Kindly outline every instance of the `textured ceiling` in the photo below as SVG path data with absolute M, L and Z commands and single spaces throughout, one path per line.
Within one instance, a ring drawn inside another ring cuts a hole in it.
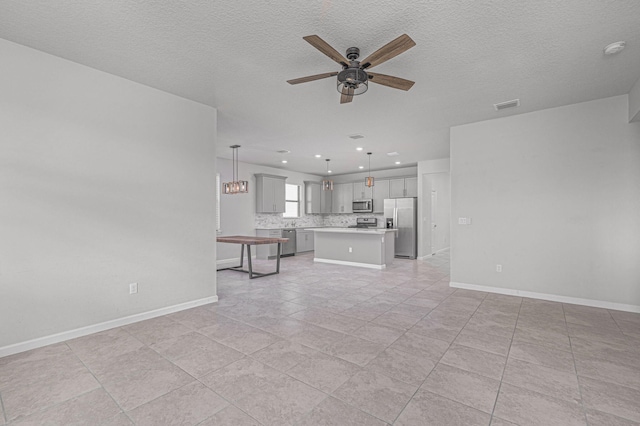
M 396 160 L 404 164 L 449 156 L 449 126 L 628 93 L 640 74 L 640 0 L 543 0 L 528 2 L 488 0 L 437 1 L 373 0 L 366 2 L 319 0 L 268 2 L 263 0 L 193 0 L 189 1 L 143 0 L 0 0 L 0 37 L 218 108 L 219 118 L 219 154 L 230 158 L 229 144 L 241 144 L 240 160 L 322 175 L 326 163 L 313 157 L 317 153 L 330 158 L 334 173 L 356 172 L 358 165 L 368 165 L 365 153 L 355 151 L 356 145 L 372 151 L 372 169 L 391 168 Z M 353 103 L 340 105 L 333 78 L 292 86 L 285 80 L 339 70 L 339 66 L 304 41 L 303 36 L 317 34 L 343 54 L 349 46 L 359 47 L 363 57 L 405 32 L 418 44 L 403 54 L 375 68 L 375 72 L 406 78 L 417 82 L 409 93 L 372 84 L 366 94 L 355 97 Z M 619 55 L 603 56 L 602 47 L 617 40 L 627 40 L 627 47 Z M 521 100 L 520 108 L 496 112 L 491 104 L 517 98 Z M 360 133 L 366 137 L 355 142 L 346 135 Z M 386 157 L 388 151 L 399 151 L 399 157 Z M 276 154 L 279 149 L 291 150 L 288 155 Z

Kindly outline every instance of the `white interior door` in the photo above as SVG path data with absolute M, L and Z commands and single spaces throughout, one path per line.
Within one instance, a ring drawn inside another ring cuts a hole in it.
M 449 247 L 450 231 L 450 174 L 447 172 L 439 172 L 437 173 L 426 173 L 422 175 L 422 188 L 421 192 L 422 200 L 422 213 L 421 242 L 423 255 L 433 255 L 439 251 Z
M 437 221 L 438 218 L 437 211 L 438 192 L 432 189 L 431 194 L 431 214 L 430 212 L 431 220 L 430 251 L 432 255 L 436 253 L 437 241 L 438 226 Z

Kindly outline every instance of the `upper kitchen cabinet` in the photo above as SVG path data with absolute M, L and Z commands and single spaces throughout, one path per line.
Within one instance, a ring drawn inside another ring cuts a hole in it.
M 405 178 L 405 191 L 406 197 L 417 197 L 418 195 L 418 188 L 417 177 L 413 177 L 409 178 Z
M 332 211 L 332 192 L 334 191 L 326 190 L 321 190 L 321 213 L 331 213 Z
M 384 213 L 384 200 L 390 198 L 390 180 L 377 180 L 374 182 L 373 193 L 373 213 Z
M 367 187 L 364 182 L 357 182 L 353 184 L 353 201 L 373 199 L 373 194 L 372 187 Z
M 305 214 L 316 214 L 323 213 L 322 208 L 322 193 L 321 186 L 320 182 L 309 181 L 305 181 Z
M 390 191 L 389 198 L 417 197 L 417 177 L 410 177 L 404 178 L 390 179 L 389 184 Z
M 334 184 L 334 188 L 332 196 L 332 213 L 353 213 L 352 207 L 353 197 L 353 183 L 344 183 L 342 184 Z
M 256 182 L 256 213 L 285 213 L 285 182 L 287 178 L 283 176 L 264 174 L 255 174 Z

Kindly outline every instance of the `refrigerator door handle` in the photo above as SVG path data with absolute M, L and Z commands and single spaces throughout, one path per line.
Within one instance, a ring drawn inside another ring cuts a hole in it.
M 397 208 L 394 208 L 393 212 L 394 229 L 398 229 L 397 214 Z M 395 232 L 395 237 L 397 240 L 399 232 L 397 232 Z

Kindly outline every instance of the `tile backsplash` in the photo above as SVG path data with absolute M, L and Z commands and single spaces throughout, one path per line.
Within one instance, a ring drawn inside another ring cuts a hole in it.
M 323 222 L 323 217 L 320 215 L 307 215 L 297 218 L 283 218 L 281 214 L 266 214 L 256 213 L 254 221 L 255 228 L 276 228 L 299 227 L 314 227 L 325 226 Z
M 356 224 L 356 217 L 373 217 L 378 219 L 378 227 L 384 227 L 384 214 L 331 214 L 323 215 L 315 214 L 307 215 L 297 218 L 283 218 L 281 214 L 266 214 L 256 213 L 254 221 L 255 228 L 259 228 L 263 229 L 268 228 L 308 227 L 319 227 L 323 226 L 340 227 L 345 227 Z
M 360 217 L 365 218 L 376 218 L 378 221 L 378 227 L 383 227 L 384 225 L 383 214 L 371 214 L 363 213 L 359 214 L 329 214 L 324 216 L 323 226 L 340 227 L 345 227 L 356 224 L 356 218 Z

